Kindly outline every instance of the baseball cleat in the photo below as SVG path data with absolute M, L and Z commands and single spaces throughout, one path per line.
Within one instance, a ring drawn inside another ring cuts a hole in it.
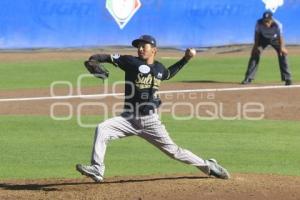
M 292 80 L 286 80 L 285 83 L 286 86 L 292 85 Z
M 241 84 L 246 85 L 247 84 L 251 84 L 252 80 L 247 78 L 248 79 L 244 79 L 241 83 Z
M 101 174 L 96 170 L 94 166 L 86 166 L 79 164 L 76 165 L 76 170 L 81 173 L 81 174 L 91 178 L 96 182 L 98 182 L 98 183 L 103 181 L 103 178 Z
M 207 160 L 207 161 L 209 168 L 209 175 L 212 176 L 217 177 L 215 178 L 225 179 L 229 179 L 230 177 L 230 175 L 226 169 L 219 165 L 215 159 L 211 159 Z

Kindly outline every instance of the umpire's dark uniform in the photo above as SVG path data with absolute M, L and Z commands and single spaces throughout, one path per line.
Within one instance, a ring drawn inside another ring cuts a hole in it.
M 242 84 L 249 84 L 255 77 L 260 58 L 260 55 L 263 49 L 270 45 L 276 50 L 278 57 L 280 69 L 281 76 L 281 80 L 284 81 L 286 85 L 291 85 L 292 83 L 291 79 L 291 75 L 287 61 L 287 57 L 283 44 L 282 31 L 282 27 L 281 23 L 276 20 L 272 18 L 272 12 L 266 11 L 263 15 L 263 17 L 257 21 L 255 29 L 255 42 L 249 62 L 247 71 L 245 75 L 245 79 L 242 82 Z

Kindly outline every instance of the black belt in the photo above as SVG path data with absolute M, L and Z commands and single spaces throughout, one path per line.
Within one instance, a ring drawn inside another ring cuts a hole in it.
M 121 116 L 126 117 L 131 117 L 129 116 L 133 117 L 133 116 L 137 117 L 141 117 L 151 115 L 157 113 L 157 109 L 152 109 L 150 110 L 146 110 L 138 111 L 132 112 L 134 111 L 127 111 L 125 110 L 121 115 Z
M 138 112 L 138 115 L 141 116 L 145 116 L 154 114 L 158 111 L 156 109 L 152 109 L 150 110 L 142 110 Z

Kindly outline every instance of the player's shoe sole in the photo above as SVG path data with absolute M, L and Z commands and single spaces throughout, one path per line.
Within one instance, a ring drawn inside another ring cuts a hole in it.
M 215 178 L 225 179 L 229 179 L 230 177 L 230 175 L 228 171 L 220 165 L 219 165 L 215 159 L 210 159 L 206 161 L 209 163 L 209 168 L 210 170 L 209 175 L 212 176 L 217 177 Z
M 76 170 L 81 173 L 81 174 L 91 178 L 96 182 L 98 183 L 103 181 L 103 178 L 100 173 L 96 171 L 96 169 L 92 166 L 86 166 L 79 164 L 76 165 Z

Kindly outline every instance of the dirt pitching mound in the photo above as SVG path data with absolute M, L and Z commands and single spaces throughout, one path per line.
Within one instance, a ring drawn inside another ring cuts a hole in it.
M 203 199 L 242 200 L 253 199 L 258 200 L 262 199 L 283 200 L 295 200 L 300 198 L 300 177 L 269 175 L 241 174 L 234 174 L 230 180 L 223 180 L 192 174 L 186 175 L 157 176 L 129 177 L 115 177 L 106 179 L 105 182 L 99 184 L 92 182 L 89 178 L 75 179 L 63 179 L 12 181 L 0 182 L 0 199 L 80 199 L 99 199 L 112 200 L 116 199 L 143 200 L 192 200 Z

